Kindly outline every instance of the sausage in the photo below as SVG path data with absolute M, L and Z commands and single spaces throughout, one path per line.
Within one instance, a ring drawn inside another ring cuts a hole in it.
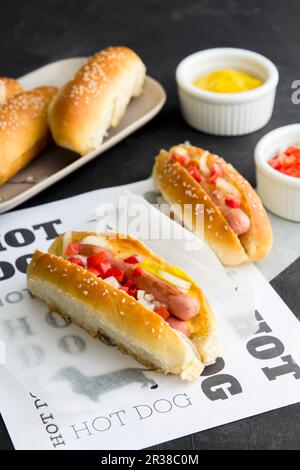
M 189 336 L 190 333 L 189 328 L 185 321 L 180 320 L 171 315 L 171 316 L 166 320 L 170 327 L 178 331 L 187 336 Z
M 218 197 L 216 193 L 210 192 L 209 194 L 213 201 L 220 209 L 226 218 L 228 223 L 237 236 L 241 235 L 249 230 L 251 224 L 250 220 L 248 216 L 242 209 L 238 208 L 231 208 L 226 205 L 224 201 L 224 196 Z
M 144 269 L 142 269 L 142 276 L 134 276 L 135 265 L 129 264 L 120 259 L 116 259 L 110 253 L 109 260 L 113 267 L 124 270 L 127 277 L 134 281 L 138 289 L 140 289 L 152 294 L 158 301 L 166 305 L 171 314 L 181 320 L 188 320 L 199 314 L 200 309 L 199 300 L 181 291 L 175 286 L 170 285 Z
M 241 235 L 249 230 L 250 226 L 250 220 L 248 216 L 244 211 L 239 208 L 228 208 L 226 211 L 226 217 L 229 224 L 232 229 L 238 236 Z
M 125 273 L 128 279 L 132 279 L 138 288 L 154 295 L 155 299 L 166 305 L 171 314 L 181 320 L 188 320 L 199 314 L 200 306 L 198 300 L 181 291 L 175 286 L 170 285 L 144 269 L 142 269 L 142 275 L 138 277 L 134 275 L 135 265 L 127 263 L 123 260 L 115 257 L 112 253 L 102 247 L 85 244 L 80 244 L 80 254 L 88 256 L 99 253 L 104 251 L 113 268 L 122 269 Z

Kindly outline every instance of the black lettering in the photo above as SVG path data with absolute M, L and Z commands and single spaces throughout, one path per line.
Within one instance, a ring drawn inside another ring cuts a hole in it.
M 19 348 L 18 352 L 18 356 L 24 367 L 28 368 L 29 367 L 35 367 L 41 364 L 44 358 L 44 352 L 40 346 L 36 345 L 31 345 L 29 344 Z
M 111 421 L 107 418 L 103 416 L 101 416 L 96 418 L 95 418 L 92 423 L 92 426 L 96 431 L 103 432 L 107 431 L 111 426 Z M 96 422 L 98 422 L 98 420 L 103 420 L 105 424 L 106 421 L 106 427 L 100 428 L 96 427 Z
M 212 401 L 221 400 L 225 400 L 229 398 L 229 397 L 226 391 L 231 395 L 236 395 L 242 393 L 242 388 L 240 384 L 237 379 L 230 375 L 224 374 L 218 374 L 220 375 L 213 376 L 206 379 L 201 383 L 202 390 L 207 397 Z
M 146 405 L 137 405 L 132 407 L 135 408 L 139 416 L 140 421 L 141 420 L 149 418 L 153 413 L 152 408 L 150 406 Z M 149 409 L 147 410 L 149 414 L 145 415 L 141 412 L 140 413 L 140 408 L 142 408 Z M 150 410 L 150 414 L 149 412 Z
M 17 291 L 13 291 L 13 292 L 8 293 L 5 298 L 6 302 L 10 304 L 12 304 L 20 302 L 22 299 L 23 301 L 23 295 L 21 292 Z
M 225 365 L 225 362 L 223 358 L 219 357 L 214 364 L 208 365 L 210 366 L 205 367 L 204 371 L 202 372 L 202 376 L 209 376 L 214 375 L 220 372 L 224 369 Z
M 31 260 L 33 255 L 31 254 L 27 254 L 20 257 L 16 260 L 16 266 L 18 270 L 22 273 L 26 273 L 27 269 L 28 266 Z
M 69 354 L 74 355 L 78 355 L 82 353 L 86 348 L 85 341 L 81 338 L 77 336 L 73 335 L 67 335 L 60 339 L 58 344 L 59 344 L 60 349 L 61 349 Z
M 271 333 L 272 331 L 272 330 L 269 326 L 265 321 L 263 321 L 259 323 L 259 325 L 258 329 L 255 334 L 256 335 L 263 333 Z
M 0 253 L 1 251 L 5 251 L 8 249 L 6 248 L 5 248 L 3 244 L 0 242 Z
M 27 317 L 20 317 L 20 318 L 12 320 L 5 320 L 2 322 L 4 330 L 9 339 L 19 339 L 21 333 L 21 337 L 25 337 L 34 335 L 34 333 L 31 328 L 27 320 Z
M 109 415 L 111 418 L 115 415 L 116 415 L 120 423 L 120 426 L 124 426 L 125 424 L 122 420 L 120 416 L 118 415 L 121 413 L 125 414 L 125 410 L 120 410 L 120 411 L 112 413 Z
M 281 341 L 277 338 L 273 336 L 262 336 L 251 339 L 247 344 L 247 349 L 250 354 L 257 359 L 265 360 L 272 359 L 278 357 L 282 355 L 284 351 L 284 346 Z
M 50 438 L 54 447 L 56 447 L 60 445 L 65 445 L 65 441 L 63 439 L 62 435 L 60 434 L 56 436 L 50 436 Z
M 11 247 L 21 247 L 26 246 L 34 242 L 35 241 L 35 237 L 32 231 L 29 230 L 25 228 L 19 228 L 21 229 L 17 229 L 7 232 L 4 237 L 6 244 L 10 246 Z
M 49 325 L 55 328 L 64 328 L 70 325 L 71 324 L 71 320 L 68 318 L 62 316 L 54 312 L 50 312 L 50 310 L 46 315 L 46 321 L 48 324 Z
M 185 408 L 192 405 L 191 400 L 187 395 L 188 394 L 184 393 L 182 394 L 178 394 L 173 397 L 173 402 L 175 406 L 181 408 Z M 184 397 L 183 402 L 184 403 L 180 404 L 178 402 L 179 397 Z
M 269 381 L 272 381 L 277 379 L 278 377 L 289 374 L 294 374 L 294 378 L 298 380 L 299 378 L 300 380 L 300 368 L 291 355 L 289 355 L 280 358 L 281 360 L 284 364 L 271 368 L 267 367 L 262 369 L 264 373 L 267 377 Z
M 165 399 L 159 399 L 154 402 L 153 407 L 158 413 L 166 413 L 170 412 L 172 408 L 172 404 L 169 400 Z M 159 407 L 158 405 L 159 403 Z
M 33 226 L 34 231 L 35 230 L 39 230 L 41 228 L 43 229 L 46 235 L 46 240 L 51 240 L 55 238 L 59 235 L 54 226 L 55 225 L 60 224 L 62 223 L 60 219 L 58 219 L 56 220 L 39 224 Z
M 5 261 L 0 261 L 0 281 L 4 281 L 14 276 L 15 270 L 14 266 L 9 263 Z
M 75 425 L 70 426 L 73 430 L 76 436 L 76 439 L 78 439 L 80 438 L 79 433 L 84 432 L 82 431 L 87 431 L 89 436 L 92 435 L 92 434 L 88 426 L 87 425 L 87 421 L 81 423 L 85 426 L 83 428 L 75 429 Z

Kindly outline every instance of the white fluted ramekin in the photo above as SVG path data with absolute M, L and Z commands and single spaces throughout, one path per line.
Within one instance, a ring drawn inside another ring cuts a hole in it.
M 198 130 L 211 134 L 229 136 L 241 135 L 253 132 L 267 124 L 272 114 L 279 75 L 276 67 L 270 60 L 259 54 L 248 50 L 233 48 L 216 48 L 201 51 L 193 54 L 181 61 L 176 70 L 176 79 L 178 87 L 179 98 L 183 115 L 185 119 L 190 125 Z M 218 93 L 206 91 L 196 87 L 191 83 L 197 78 L 216 70 L 225 68 L 236 69 L 253 75 L 263 80 L 263 84 L 255 89 L 246 92 L 236 93 Z
M 274 213 L 284 218 L 294 221 L 300 222 L 300 178 L 292 177 L 281 173 L 270 166 L 267 161 L 281 151 L 292 145 L 299 145 L 300 141 L 300 124 L 293 124 L 287 126 L 281 127 L 274 130 L 265 135 L 257 144 L 254 153 L 256 167 L 257 189 L 265 207 Z

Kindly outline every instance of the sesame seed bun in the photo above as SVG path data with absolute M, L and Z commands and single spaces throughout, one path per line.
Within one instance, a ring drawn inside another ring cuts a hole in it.
M 28 268 L 27 275 L 29 290 L 36 296 L 45 301 L 50 308 L 70 317 L 73 321 L 95 337 L 103 334 L 110 337 L 119 345 L 120 349 L 132 355 L 139 361 L 148 367 L 164 373 L 179 374 L 183 380 L 194 380 L 201 374 L 205 365 L 213 363 L 220 354 L 215 320 L 211 310 L 200 288 L 192 281 L 193 294 L 198 297 L 200 308 L 199 314 L 189 321 L 192 333 L 190 339 L 171 328 L 161 316 L 150 310 L 124 291 L 116 289 L 85 269 L 70 262 L 60 256 L 62 252 L 62 235 L 53 242 L 48 253 L 36 251 Z M 131 237 L 124 238 L 112 233 L 72 232 L 72 241 L 79 241 L 89 235 L 95 235 L 103 239 L 103 246 L 122 259 L 134 252 L 148 260 L 159 264 L 162 270 L 168 266 L 166 262 L 149 250 L 139 241 Z
M 204 239 L 211 247 L 224 265 L 233 266 L 260 259 L 268 255 L 272 245 L 272 229 L 266 212 L 258 195 L 251 186 L 232 166 L 216 155 L 209 153 L 210 158 L 221 165 L 228 181 L 237 188 L 241 195 L 241 208 L 248 215 L 251 224 L 249 230 L 241 236 L 237 236 L 230 226 L 225 216 L 220 209 L 213 201 L 201 184 L 196 181 L 186 168 L 171 158 L 174 148 L 173 146 L 169 151 L 161 150 L 156 159 L 153 171 L 153 177 L 155 184 L 169 204 L 179 204 L 182 208 L 183 219 L 186 226 L 201 238 L 204 231 Z M 177 146 L 186 149 L 192 158 L 199 158 L 206 150 L 188 145 Z M 204 226 L 199 226 L 197 215 L 199 210 L 199 205 L 203 205 L 204 213 Z M 193 211 L 185 215 L 183 208 L 185 204 L 191 204 Z
M 51 100 L 56 92 L 56 88 L 50 87 L 40 87 L 28 92 L 22 92 L 10 98 L 6 104 L 0 106 L 0 153 L 1 157 L 0 174 L 0 185 L 2 185 L 28 164 L 50 141 L 50 134 L 47 121 L 47 113 L 49 104 Z
M 0 105 L 5 103 L 12 97 L 19 93 L 23 92 L 23 88 L 20 83 L 16 80 L 12 78 L 6 77 L 0 77 Z
M 117 126 L 125 113 L 128 104 L 131 98 L 141 95 L 145 74 L 145 66 L 139 57 L 131 50 L 125 47 L 110 47 L 97 53 L 87 60 L 74 77 L 60 91 L 51 105 L 49 112 L 49 120 L 51 129 L 55 142 L 59 145 L 74 151 L 82 155 L 86 154 L 98 148 L 102 142 L 108 128 Z

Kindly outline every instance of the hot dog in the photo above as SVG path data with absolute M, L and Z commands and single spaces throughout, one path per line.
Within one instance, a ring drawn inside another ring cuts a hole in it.
M 162 371 L 178 374 L 184 379 L 193 380 L 198 377 L 206 363 L 214 362 L 219 354 L 219 346 L 214 338 L 212 347 L 212 337 L 216 338 L 216 327 L 214 318 L 206 299 L 198 286 L 182 271 L 169 265 L 150 251 L 138 241 L 130 237 L 123 238 L 118 235 L 71 232 L 57 238 L 49 249 L 49 253 L 36 252 L 28 269 L 28 285 L 31 292 L 63 315 L 67 315 L 94 336 L 104 334 L 110 337 L 124 349 L 142 362 Z
M 179 204 L 182 209 L 182 218 L 186 226 L 200 236 L 204 233 L 205 239 L 225 265 L 238 265 L 245 262 L 255 261 L 268 255 L 272 245 L 272 230 L 268 217 L 260 199 L 252 187 L 232 166 L 216 155 L 200 148 L 181 144 L 173 147 L 168 151 L 162 150 L 156 158 L 153 170 L 153 178 L 156 185 L 166 200 L 171 204 Z M 199 205 L 204 205 L 204 221 L 202 227 L 195 222 Z M 185 204 L 191 205 L 193 209 L 192 215 L 183 209 Z

